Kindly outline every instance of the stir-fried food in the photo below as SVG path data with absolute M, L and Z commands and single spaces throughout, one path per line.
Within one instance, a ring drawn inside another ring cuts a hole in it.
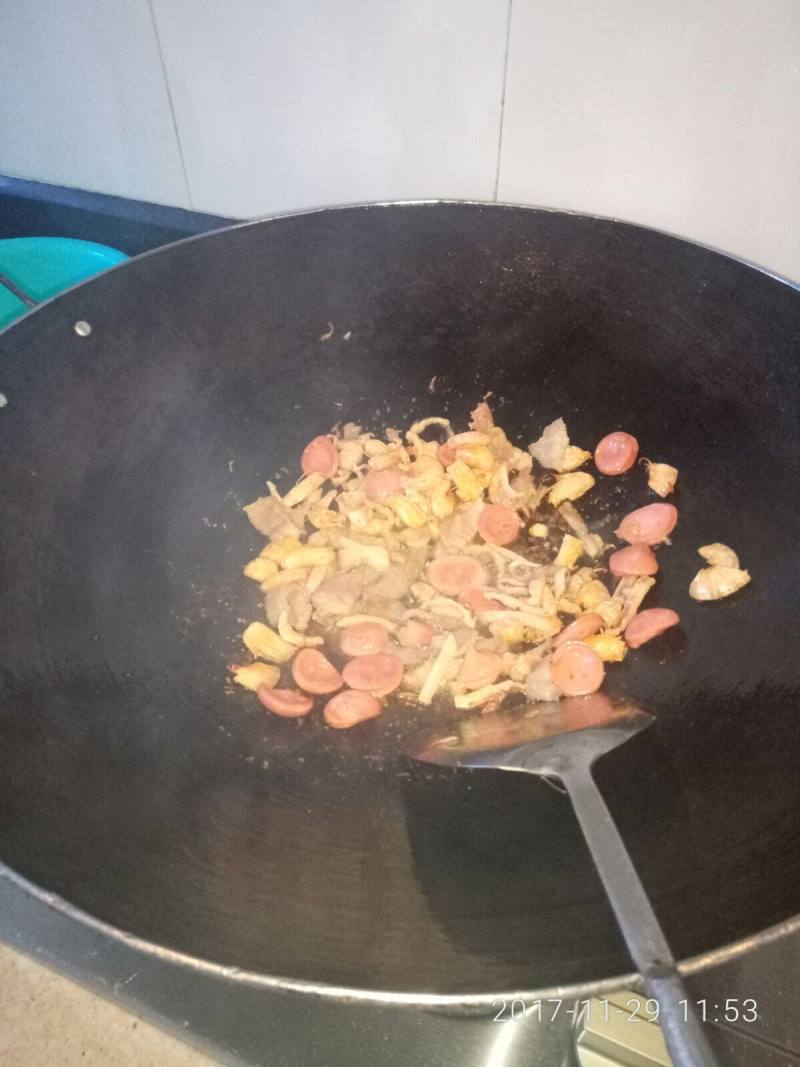
M 403 433 L 391 428 L 381 438 L 352 423 L 312 439 L 301 455 L 302 478 L 284 495 L 270 482 L 267 494 L 245 508 L 249 520 L 268 541 L 261 553 L 243 568 L 264 594 L 265 621 L 251 622 L 242 637 L 253 662 L 231 668 L 236 682 L 255 692 L 265 708 L 286 718 L 307 715 L 319 699 L 329 726 L 346 728 L 379 715 L 389 694 L 423 706 L 443 697 L 459 707 L 492 711 L 515 692 L 537 702 L 590 694 L 601 687 L 607 666 L 681 621 L 667 608 L 640 609 L 659 572 L 659 553 L 677 524 L 678 512 L 672 503 L 650 503 L 625 516 L 615 534 L 627 545 L 615 548 L 589 529 L 575 504 L 595 487 L 596 478 L 584 468 L 593 457 L 598 472 L 614 478 L 635 465 L 640 447 L 632 435 L 618 431 L 603 438 L 592 452 L 571 444 L 563 419 L 554 420 L 526 450 L 510 441 L 484 400 L 473 412 L 468 430 L 457 433 L 446 418 L 423 418 Z M 730 549 L 715 544 L 700 550 L 710 565 L 694 579 L 692 595 L 711 600 L 709 591 L 735 584 L 738 562 Z M 673 491 L 676 468 L 647 462 L 649 486 L 661 497 Z
M 694 599 L 701 601 L 717 600 L 730 596 L 750 582 L 750 576 L 747 570 L 740 568 L 738 556 L 731 548 L 721 543 L 716 542 L 700 548 L 697 553 L 707 561 L 707 566 L 698 571 L 690 586 L 690 596 Z

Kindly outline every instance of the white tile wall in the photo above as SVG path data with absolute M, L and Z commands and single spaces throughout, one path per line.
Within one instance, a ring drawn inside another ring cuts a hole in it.
M 187 192 L 148 0 L 24 0 L 0 4 L 0 173 L 181 206 L 188 206 Z
M 681 234 L 739 254 L 800 281 L 800 1 L 788 0 L 513 0 L 499 190 L 501 200 L 571 208 L 629 219 Z
M 243 217 L 316 205 L 377 199 L 438 197 L 491 198 L 494 192 L 508 7 L 508 0 L 259 0 L 230 0 L 202 3 L 192 0 L 153 0 L 195 208 Z
M 321 205 L 375 199 L 447 197 L 503 200 L 569 208 L 630 219 L 708 242 L 800 280 L 800 0 L 380 0 L 26 0 L 8 3 L 0 30 L 0 173 L 244 217 Z M 499 182 L 495 183 L 503 113 Z

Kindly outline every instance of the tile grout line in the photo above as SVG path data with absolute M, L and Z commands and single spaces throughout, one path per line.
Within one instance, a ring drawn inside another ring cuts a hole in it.
M 504 119 L 509 59 L 512 12 L 513 0 L 508 0 L 508 5 L 503 72 L 502 91 L 501 96 L 497 156 L 493 195 L 493 199 L 496 203 L 498 198 L 503 138 Z
M 190 210 L 194 210 L 194 205 L 183 148 L 178 125 L 173 98 L 168 78 L 164 55 L 153 4 L 153 0 L 147 0 L 160 63 L 174 131 L 179 155 L 180 163 Z

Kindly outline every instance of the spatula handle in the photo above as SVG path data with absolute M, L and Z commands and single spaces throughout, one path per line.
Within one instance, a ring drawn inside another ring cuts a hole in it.
M 574 768 L 560 775 L 572 801 L 578 820 L 631 956 L 644 981 L 647 992 L 659 1004 L 659 1018 L 669 1053 L 676 1067 L 720 1067 L 711 1049 L 701 1023 L 694 1011 L 659 923 L 605 802 L 588 769 Z

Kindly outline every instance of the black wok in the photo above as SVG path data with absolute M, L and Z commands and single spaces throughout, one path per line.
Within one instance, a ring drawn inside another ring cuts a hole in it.
M 637 434 L 645 455 L 680 467 L 679 528 L 653 602 L 676 607 L 684 624 L 615 671 L 616 684 L 658 717 L 655 726 L 600 763 L 597 776 L 677 957 L 702 956 L 787 920 L 800 911 L 800 685 L 799 412 L 800 292 L 752 267 L 668 236 L 611 221 L 501 206 L 420 204 L 328 210 L 237 227 L 141 257 L 37 310 L 0 337 L 2 544 L 0 548 L 0 859 L 54 900 L 152 945 L 229 968 L 246 979 L 455 999 L 510 990 L 592 985 L 630 972 L 631 966 L 566 799 L 543 783 L 418 767 L 398 755 L 420 718 L 401 707 L 349 733 L 265 716 L 249 694 L 226 692 L 226 663 L 239 654 L 242 622 L 258 616 L 257 593 L 246 587 L 240 569 L 260 540 L 239 511 L 284 464 L 293 472 L 306 439 L 346 418 L 377 429 L 441 411 L 460 421 L 486 390 L 494 390 L 500 423 L 525 442 L 559 414 L 582 445 L 617 427 Z M 754 580 L 728 603 L 694 604 L 687 596 L 700 545 L 717 539 L 733 544 Z M 645 500 L 641 471 L 616 482 L 595 516 L 609 532 L 626 509 Z M 74 332 L 77 319 L 91 324 L 89 337 Z

